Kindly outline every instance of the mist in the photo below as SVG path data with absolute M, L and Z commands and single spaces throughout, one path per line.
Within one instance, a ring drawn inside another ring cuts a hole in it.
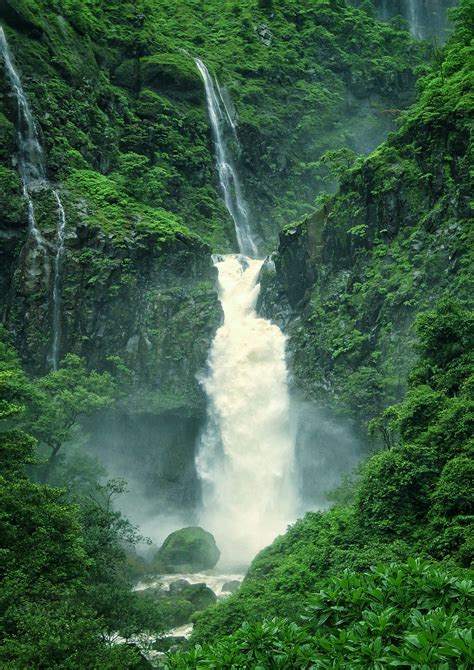
M 296 399 L 292 400 L 291 414 L 295 427 L 296 440 L 295 453 L 296 473 L 300 498 L 300 512 L 325 509 L 329 506 L 327 493 L 339 485 L 343 476 L 350 473 L 360 461 L 364 454 L 364 445 L 357 436 L 352 422 L 348 419 L 338 415 L 322 406 Z

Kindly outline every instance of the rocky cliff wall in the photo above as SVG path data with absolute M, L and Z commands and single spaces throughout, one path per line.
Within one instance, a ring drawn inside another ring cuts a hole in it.
M 263 277 L 265 287 L 260 298 L 260 311 L 285 326 L 289 337 L 288 349 L 295 390 L 304 397 L 352 418 L 362 430 L 383 408 L 399 399 L 403 391 L 407 372 L 416 353 L 413 349 L 413 324 L 417 313 L 429 308 L 443 296 L 469 301 L 472 287 L 469 276 L 473 232 L 470 225 L 469 130 L 469 34 L 462 30 L 449 42 L 445 61 L 423 83 L 418 101 L 403 118 L 400 130 L 364 161 L 353 167 L 348 166 L 336 196 L 326 198 L 319 211 L 298 225 L 288 227 L 281 233 L 278 252 L 267 265 Z
M 257 229 L 264 245 L 270 246 L 281 223 L 312 210 L 312 198 L 326 187 L 318 160 L 325 150 L 347 145 L 358 151 L 369 151 L 393 126 L 394 112 L 410 102 L 417 69 L 429 54 L 403 31 L 394 30 L 344 2 L 323 5 L 286 0 L 270 12 L 249 0 L 236 7 L 223 3 L 119 2 L 58 3 L 54 0 L 1 0 L 0 16 L 37 125 L 38 135 L 45 151 L 48 182 L 33 190 L 32 199 L 47 254 L 39 254 L 27 231 L 27 211 L 18 175 L 17 108 L 2 68 L 0 79 L 0 158 L 1 314 L 29 371 L 40 374 L 51 368 L 53 267 L 57 246 L 58 209 L 51 187 L 59 192 L 66 214 L 65 250 L 61 265 L 60 358 L 70 351 L 84 355 L 89 366 L 104 369 L 123 363 L 131 372 L 125 383 L 126 396 L 116 415 L 104 419 L 93 438 L 111 461 L 114 443 L 119 451 L 130 455 L 124 469 L 143 458 L 143 472 L 154 468 L 160 481 L 168 480 L 174 456 L 180 472 L 192 472 L 194 443 L 204 416 L 204 401 L 196 376 L 205 364 L 210 343 L 221 318 L 209 253 L 236 249 L 233 227 L 218 190 L 211 138 L 202 83 L 192 58 L 201 55 L 222 84 L 222 93 L 237 125 L 240 145 L 234 147 Z M 192 475 L 185 475 L 176 497 L 196 496 Z

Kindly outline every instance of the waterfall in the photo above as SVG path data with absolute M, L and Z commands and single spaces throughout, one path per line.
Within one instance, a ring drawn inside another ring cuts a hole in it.
M 38 135 L 34 119 L 19 75 L 14 66 L 12 57 L 3 28 L 0 25 L 0 52 L 3 58 L 5 68 L 17 106 L 18 169 L 22 183 L 23 194 L 27 202 L 29 231 L 34 244 L 33 255 L 33 265 L 35 265 L 38 252 L 43 256 L 44 266 L 44 272 L 48 285 L 50 271 L 46 243 L 37 224 L 36 219 L 32 193 L 43 186 L 50 187 L 46 174 L 44 153 Z M 52 350 L 51 357 L 53 368 L 57 370 L 60 344 L 61 264 L 64 247 L 66 220 L 65 211 L 58 192 L 53 189 L 52 191 L 57 204 L 58 218 L 56 251 L 54 261 L 54 270 L 52 320 Z
M 6 37 L 3 29 L 0 25 L 0 52 L 3 58 L 5 68 L 17 105 L 17 128 L 18 150 L 18 162 L 19 172 L 23 187 L 23 193 L 28 205 L 28 219 L 30 233 L 37 249 L 45 256 L 47 252 L 43 238 L 36 222 L 34 206 L 31 192 L 34 188 L 42 185 L 46 180 L 43 151 L 39 141 L 33 117 L 19 76 L 14 67 L 12 58 Z
M 242 190 L 236 169 L 232 163 L 228 148 L 225 139 L 225 129 L 226 125 L 230 127 L 232 134 L 236 132 L 235 126 L 224 100 L 218 84 L 214 85 L 212 78 L 204 63 L 197 57 L 195 63 L 203 79 L 205 90 L 207 106 L 215 148 L 215 155 L 219 181 L 224 197 L 226 207 L 234 222 L 239 249 L 246 256 L 258 257 L 257 245 L 252 237 L 248 216 L 248 209 L 243 196 Z M 216 92 L 216 87 L 219 94 L 219 98 Z
M 420 24 L 418 12 L 418 5 L 420 0 L 407 0 L 408 4 L 407 13 L 409 23 L 410 31 L 413 37 L 420 39 L 423 37 L 420 27 Z
M 388 0 L 381 0 L 379 12 L 380 18 L 385 21 L 389 19 L 390 17 L 390 11 L 388 7 Z
M 203 505 L 201 515 L 201 524 L 213 533 L 221 550 L 221 563 L 232 565 L 249 563 L 259 550 L 273 540 L 296 516 L 297 504 L 293 474 L 294 440 L 289 421 L 290 408 L 285 357 L 285 337 L 278 327 L 257 315 L 255 308 L 260 288 L 258 277 L 264 260 L 258 260 L 258 249 L 252 235 L 246 207 L 236 168 L 232 163 L 225 137 L 230 131 L 238 144 L 236 127 L 218 80 L 214 81 L 201 59 L 194 59 L 204 82 L 207 106 L 215 148 L 215 158 L 221 188 L 226 206 L 234 222 L 240 253 L 212 257 L 218 272 L 219 297 L 224 313 L 224 322 L 217 332 L 210 350 L 207 373 L 202 382 L 208 401 L 208 420 L 199 442 L 196 464 L 202 487 Z
M 208 374 L 202 382 L 209 401 L 207 426 L 201 438 L 197 459 L 197 467 L 203 489 L 202 526 L 214 533 L 222 554 L 221 562 L 229 564 L 248 563 L 262 547 L 271 542 L 295 518 L 297 505 L 293 476 L 294 440 L 289 421 L 289 399 L 285 358 L 285 337 L 279 328 L 256 314 L 255 307 L 259 291 L 258 277 L 263 262 L 238 255 L 214 256 L 219 278 L 219 294 L 224 313 L 224 321 L 214 339 L 208 361 Z
M 448 9 L 457 6 L 457 0 L 378 0 L 376 3 L 379 17 L 383 20 L 389 20 L 390 18 L 399 14 L 403 16 L 408 22 L 410 33 L 417 39 L 425 39 L 434 37 L 442 42 L 446 40 L 451 28 L 448 16 Z
M 59 359 L 61 316 L 61 266 L 64 249 L 66 218 L 64 208 L 60 198 L 56 190 L 52 190 L 56 200 L 58 212 L 57 241 L 57 246 L 54 261 L 53 301 L 53 314 L 52 331 L 53 337 L 51 358 L 54 371 L 58 369 Z
M 238 144 L 238 139 L 236 126 L 229 109 L 225 99 L 225 95 L 217 79 L 216 80 L 216 84 L 220 99 L 222 103 L 226 117 L 228 123 Z

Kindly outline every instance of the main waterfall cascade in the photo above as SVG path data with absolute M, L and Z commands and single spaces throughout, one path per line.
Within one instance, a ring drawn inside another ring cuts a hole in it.
M 237 132 L 219 83 L 214 82 L 203 62 L 196 58 L 196 64 L 203 78 L 220 184 L 227 208 L 234 221 L 240 253 L 212 257 L 218 272 L 219 296 L 224 313 L 224 322 L 217 332 L 209 353 L 207 374 L 202 381 L 208 400 L 208 421 L 200 440 L 196 461 L 197 469 L 202 485 L 203 504 L 200 523 L 213 533 L 222 552 L 221 563 L 227 565 L 248 564 L 258 551 L 272 541 L 296 517 L 298 504 L 294 474 L 295 439 L 290 423 L 290 405 L 285 357 L 285 337 L 277 326 L 258 316 L 255 309 L 260 287 L 258 280 L 263 261 L 258 259 L 257 246 L 253 237 L 240 183 L 225 140 L 225 125 L 229 127 L 237 140 Z
M 208 362 L 209 371 L 203 383 L 209 401 L 208 424 L 202 437 L 197 459 L 198 472 L 203 485 L 203 502 L 202 525 L 213 533 L 222 552 L 222 562 L 229 564 L 249 562 L 261 548 L 272 541 L 295 517 L 297 508 L 293 474 L 294 440 L 289 421 L 289 399 L 285 358 L 285 337 L 279 328 L 256 314 L 255 307 L 259 291 L 258 276 L 263 262 L 238 255 L 216 256 L 215 262 L 219 275 L 219 293 L 224 313 L 224 322 L 215 336 Z
M 18 169 L 22 183 L 23 194 L 27 202 L 28 208 L 28 219 L 30 236 L 33 243 L 31 272 L 35 275 L 39 273 L 37 266 L 37 259 L 38 255 L 42 256 L 45 282 L 48 287 L 50 276 L 50 267 L 46 243 L 36 221 L 35 211 L 32 192 L 43 187 L 51 188 L 47 179 L 44 154 L 38 135 L 34 119 L 19 75 L 14 66 L 12 57 L 4 30 L 0 25 L 0 53 L 3 59 L 6 72 L 17 106 Z M 58 192 L 52 188 L 53 194 L 57 204 L 58 218 L 57 231 L 57 242 L 54 260 L 54 275 L 52 297 L 52 340 L 51 361 L 53 369 L 57 369 L 59 361 L 60 335 L 61 271 L 61 263 L 64 250 L 66 219 L 64 208 Z

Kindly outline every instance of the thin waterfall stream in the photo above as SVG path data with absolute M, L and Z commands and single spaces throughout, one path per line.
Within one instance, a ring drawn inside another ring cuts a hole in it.
M 208 400 L 208 420 L 199 442 L 196 464 L 202 487 L 201 525 L 213 533 L 222 552 L 221 565 L 231 566 L 248 564 L 260 549 L 271 542 L 295 518 L 298 504 L 294 476 L 295 439 L 290 424 L 290 404 L 285 356 L 285 336 L 277 326 L 257 315 L 256 304 L 260 288 L 259 275 L 264 261 L 258 258 L 258 248 L 253 236 L 239 178 L 226 138 L 229 133 L 236 134 L 236 129 L 217 79 L 213 79 L 203 62 L 196 58 L 196 65 L 203 78 L 208 112 L 214 142 L 216 163 L 220 185 L 228 211 L 233 218 L 240 254 L 214 255 L 213 260 L 218 272 L 219 297 L 224 313 L 224 322 L 217 332 L 209 353 L 207 374 L 202 381 Z
M 215 148 L 215 157 L 219 180 L 226 207 L 234 222 L 239 250 L 242 254 L 253 257 L 259 256 L 257 246 L 251 233 L 248 215 L 248 208 L 244 198 L 238 174 L 229 154 L 224 132 L 226 124 L 231 127 L 232 132 L 236 132 L 235 128 L 225 104 L 221 105 L 216 90 L 213 80 L 206 66 L 200 59 L 196 58 L 195 63 L 203 79 L 205 89 L 207 106 Z
M 17 106 L 18 169 L 22 183 L 24 196 L 28 204 L 28 219 L 31 236 L 37 248 L 42 254 L 46 255 L 46 248 L 44 240 L 36 222 L 34 206 L 31 191 L 45 183 L 46 179 L 43 150 L 39 141 L 34 120 L 19 76 L 14 66 L 12 57 L 6 36 L 2 27 L 0 25 L 0 50 L 4 63 L 5 69 Z
M 418 5 L 416 0 L 408 0 L 408 14 L 410 30 L 412 36 L 418 39 L 422 39 L 422 35 L 420 30 L 418 10 Z
M 57 369 L 59 364 L 61 312 L 61 266 L 64 249 L 66 222 L 65 210 L 57 190 L 51 188 L 46 173 L 44 152 L 40 142 L 34 118 L 19 75 L 14 65 L 12 56 L 3 27 L 0 25 L 0 53 L 4 62 L 5 69 L 17 107 L 18 170 L 22 183 L 23 194 L 27 202 L 29 231 L 33 242 L 32 263 L 32 272 L 38 275 L 37 260 L 39 254 L 43 260 L 43 270 L 46 286 L 49 286 L 50 268 L 47 245 L 37 224 L 33 196 L 35 191 L 45 187 L 51 189 L 56 201 L 58 216 L 56 249 L 54 259 L 54 274 L 52 292 L 52 345 L 50 358 L 53 369 Z
M 56 200 L 58 212 L 57 241 L 57 246 L 54 261 L 53 300 L 53 311 L 52 330 L 53 336 L 51 357 L 54 371 L 58 369 L 59 362 L 60 340 L 61 316 L 61 265 L 64 252 L 66 221 L 66 217 L 63 205 L 57 190 L 52 190 Z

